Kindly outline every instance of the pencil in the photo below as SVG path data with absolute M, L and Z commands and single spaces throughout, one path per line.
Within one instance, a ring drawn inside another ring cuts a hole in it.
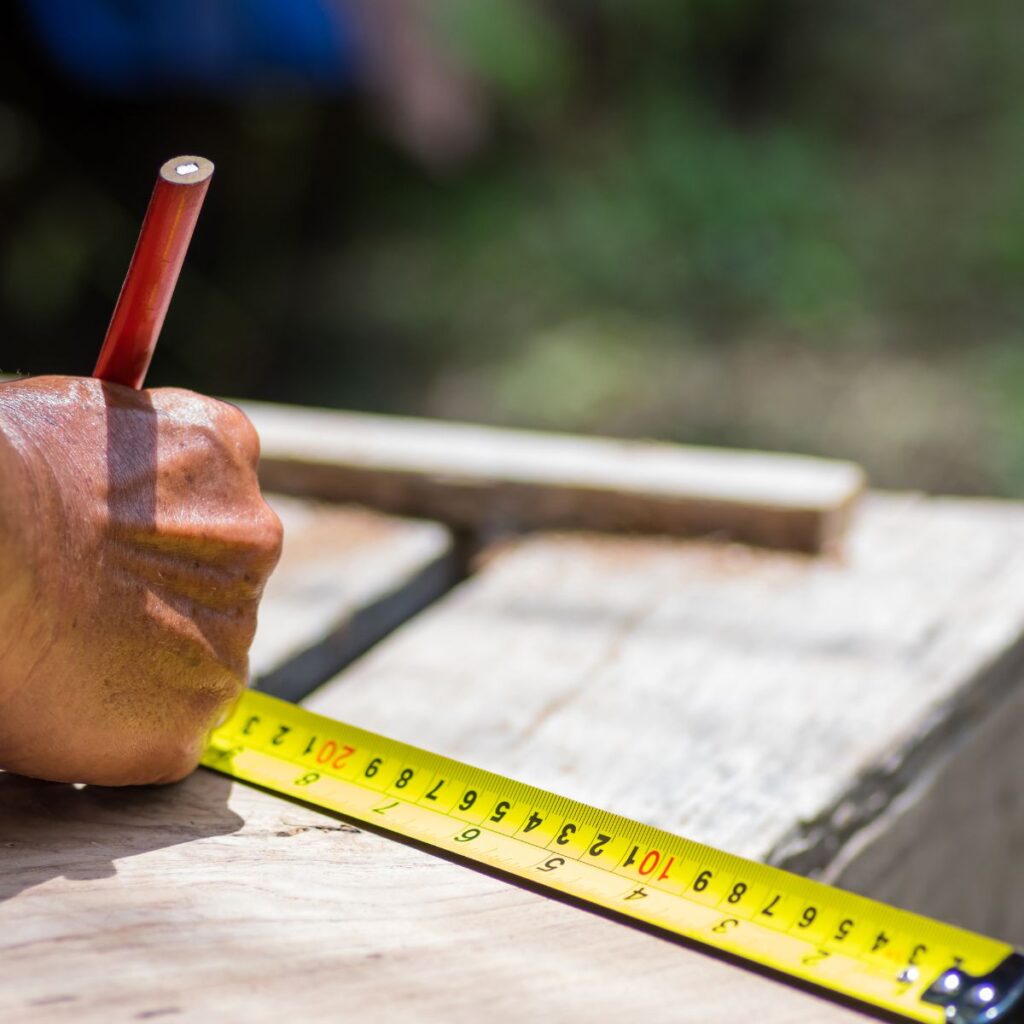
M 137 389 L 141 388 L 152 357 L 214 168 L 212 162 L 200 156 L 181 156 L 169 160 L 161 166 L 140 234 L 92 376 Z

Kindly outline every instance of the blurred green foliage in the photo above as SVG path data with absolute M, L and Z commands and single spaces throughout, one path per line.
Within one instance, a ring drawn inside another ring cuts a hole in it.
M 97 337 L 114 296 L 149 183 L 145 171 L 174 149 L 209 151 L 219 176 L 155 366 L 156 379 L 224 392 L 546 427 L 656 435 L 702 442 L 803 450 L 861 459 L 881 484 L 1024 495 L 1024 161 L 1024 9 L 1005 1 L 981 5 L 820 0 L 438 0 L 436 26 L 490 100 L 492 138 L 474 162 L 446 173 L 428 173 L 384 144 L 352 106 L 308 97 L 255 97 L 246 104 L 107 104 L 85 117 L 68 92 L 55 112 L 13 75 L 12 99 L 0 107 L 0 202 L 8 217 L 0 257 L 4 329 L 9 337 L 33 339 L 18 367 L 41 368 L 72 332 Z M 85 143 L 117 156 L 117 173 L 99 173 Z

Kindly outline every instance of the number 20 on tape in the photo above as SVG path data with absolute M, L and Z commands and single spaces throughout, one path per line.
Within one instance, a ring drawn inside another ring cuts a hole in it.
M 1024 1022 L 1024 957 L 1006 944 L 739 857 L 307 711 L 251 690 L 244 695 L 230 719 L 213 733 L 202 763 L 215 770 L 426 845 L 728 953 L 911 1020 L 960 1024 Z

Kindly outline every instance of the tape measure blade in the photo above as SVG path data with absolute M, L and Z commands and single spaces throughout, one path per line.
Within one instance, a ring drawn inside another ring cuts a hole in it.
M 1014 953 L 1011 946 L 704 845 L 332 719 L 251 690 L 244 695 L 229 720 L 213 734 L 203 762 L 207 767 L 499 872 L 696 943 L 719 950 L 831 992 L 923 1022 L 946 1022 L 949 1003 L 923 1000 L 940 978 L 982 979 L 989 976 Z

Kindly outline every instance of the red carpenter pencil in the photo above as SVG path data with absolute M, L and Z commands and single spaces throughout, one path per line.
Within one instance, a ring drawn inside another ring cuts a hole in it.
M 140 389 L 149 366 L 214 168 L 209 160 L 196 156 L 181 156 L 168 161 L 161 167 L 139 236 L 93 375 L 103 380 Z

